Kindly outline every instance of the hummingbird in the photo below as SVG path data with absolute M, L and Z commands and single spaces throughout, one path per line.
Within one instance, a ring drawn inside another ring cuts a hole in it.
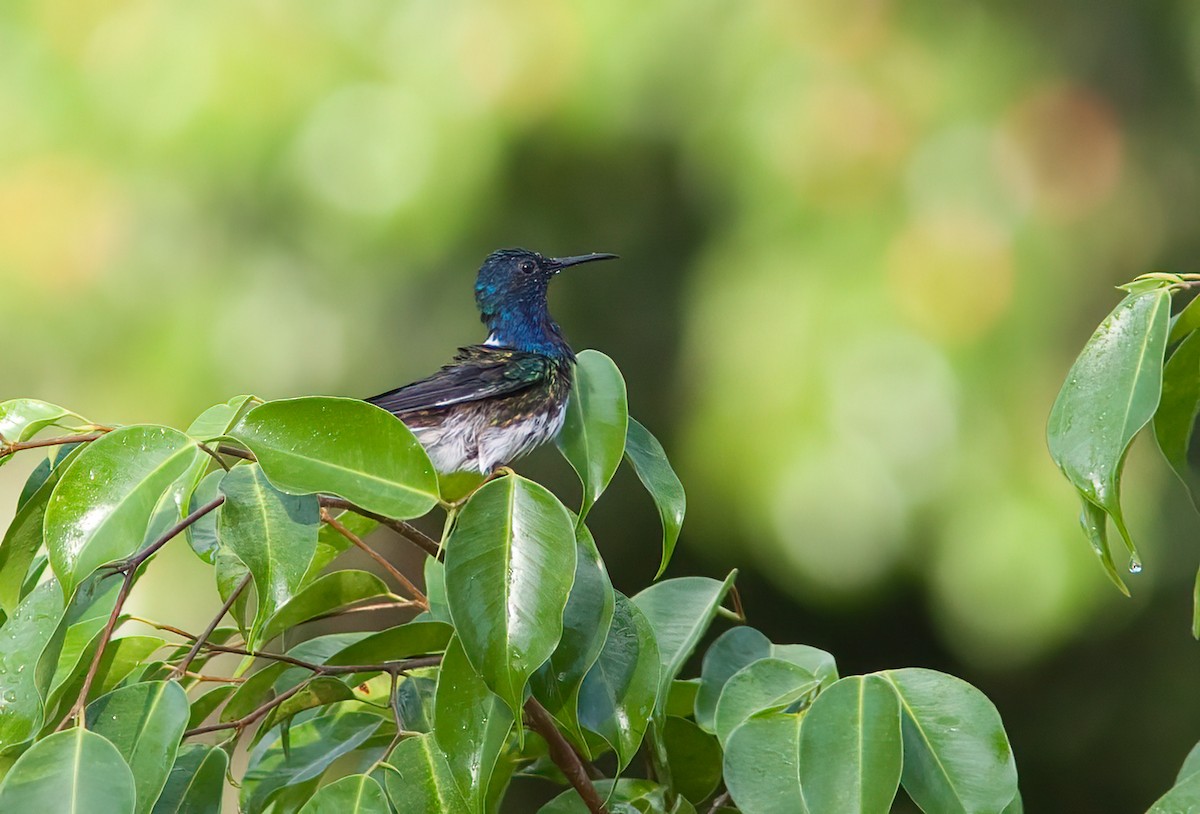
M 550 282 L 561 270 L 584 263 L 617 258 L 615 254 L 599 253 L 553 258 L 523 248 L 494 250 L 483 262 L 475 283 L 475 301 L 488 334 L 483 343 L 460 348 L 451 363 L 428 377 L 366 400 L 400 417 L 422 444 L 438 472 L 476 471 L 485 476 L 555 437 L 561 429 L 573 380 L 575 355 L 548 310 L 547 293 Z

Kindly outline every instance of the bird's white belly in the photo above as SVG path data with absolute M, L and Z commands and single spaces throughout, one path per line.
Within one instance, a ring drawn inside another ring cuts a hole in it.
M 440 425 L 414 429 L 415 434 L 425 448 L 435 468 L 441 472 L 476 470 L 485 475 L 491 473 L 497 466 L 509 463 L 555 437 L 562 427 L 565 416 L 565 404 L 555 412 L 535 416 L 504 426 L 493 426 L 484 415 L 476 412 L 464 412 L 449 416 Z

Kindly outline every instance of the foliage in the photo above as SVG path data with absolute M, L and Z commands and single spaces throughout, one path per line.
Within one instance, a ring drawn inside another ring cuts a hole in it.
M 1172 315 L 1173 302 L 1200 283 L 1200 275 L 1155 273 L 1141 276 L 1122 288 L 1127 295 L 1099 325 L 1070 370 L 1050 414 L 1047 435 L 1051 455 L 1078 493 L 1082 506 L 1080 524 L 1110 580 L 1126 595 L 1130 594 L 1116 566 L 1109 546 L 1108 525 L 1110 518 L 1129 553 L 1128 572 L 1138 574 L 1144 567 L 1120 506 L 1121 479 L 1126 457 L 1135 436 L 1150 424 L 1160 452 L 1189 493 L 1194 506 L 1200 507 L 1200 475 L 1192 448 L 1200 406 L 1200 308 L 1193 297 Z M 1192 809 L 1200 804 L 1194 749 L 1178 775 L 1175 786 L 1150 809 L 1155 814 Z M 1200 571 L 1193 594 L 1192 633 L 1200 639 Z
M 240 807 L 247 812 L 497 812 L 514 776 L 571 786 L 541 811 L 680 812 L 888 812 L 900 787 L 925 812 L 1019 812 L 1014 758 L 995 707 L 972 686 L 942 673 L 915 667 L 840 678 L 832 655 L 806 645 L 776 644 L 745 624 L 732 573 L 722 580 L 691 576 L 660 581 L 629 598 L 614 590 L 585 519 L 623 459 L 628 461 L 651 494 L 663 521 L 662 568 L 669 560 L 684 514 L 684 493 L 657 440 L 628 415 L 623 377 L 608 357 L 585 351 L 578 366 L 579 385 L 559 447 L 583 483 L 583 503 L 575 513 L 539 484 L 507 471 L 448 501 L 424 452 L 403 423 L 371 405 L 348 399 L 305 398 L 263 403 L 244 395 L 206 411 L 186 432 L 159 426 L 106 427 L 40 401 L 16 400 L 0 404 L 0 462 L 31 448 L 48 453 L 22 492 L 17 518 L 0 546 L 0 686 L 0 747 L 5 757 L 0 809 L 122 812 L 219 811 L 236 749 L 249 750 L 236 782 Z M 181 536 L 211 569 L 222 608 L 198 634 L 127 614 L 124 602 L 154 553 Z M 425 591 L 361 539 L 377 525 L 387 526 L 426 553 Z M 403 620 L 381 631 L 321 632 L 313 623 L 384 606 Z M 372 554 L 390 579 L 338 566 L 337 556 L 352 546 Z M 407 522 L 436 508 L 446 514 L 442 540 L 432 540 Z M 706 649 L 699 677 L 684 677 L 717 618 L 736 622 Z

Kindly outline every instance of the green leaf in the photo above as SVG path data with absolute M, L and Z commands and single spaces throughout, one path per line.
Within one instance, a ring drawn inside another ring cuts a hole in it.
M 8 747 L 22 743 L 35 735 L 43 721 L 43 701 L 51 681 L 62 640 L 57 634 L 64 614 L 63 596 L 56 582 L 52 580 L 39 586 L 23 600 L 0 628 L 0 714 L 0 745 Z
M 686 510 L 686 497 L 683 485 L 671 466 L 662 445 L 646 428 L 630 417 L 625 445 L 625 456 L 653 500 L 660 516 L 663 532 L 661 563 L 654 579 L 662 576 L 670 560 L 681 530 Z
M 1002 810 L 1017 794 L 1017 776 L 1012 751 L 996 708 L 982 693 L 964 681 L 936 671 L 916 668 L 887 671 L 881 675 L 894 686 L 901 703 L 904 762 L 902 782 L 907 793 L 924 811 L 982 813 Z
M 300 811 L 300 814 L 390 814 L 391 810 L 383 790 L 376 780 L 366 774 L 358 774 L 342 778 L 320 789 Z
M 683 718 L 667 716 L 663 735 L 673 786 L 690 800 L 697 803 L 706 799 L 715 790 L 721 779 L 723 754 L 719 742 L 714 736 L 703 731 L 694 723 Z
M 389 756 L 390 770 L 385 775 L 385 784 L 389 798 L 397 810 L 410 814 L 467 814 L 468 810 L 453 778 L 445 757 L 429 733 L 404 739 Z
M 439 674 L 434 704 L 435 738 L 446 757 L 447 763 L 469 811 L 480 814 L 485 811 L 489 780 L 515 721 L 512 713 L 501 699 L 490 691 L 468 661 L 459 639 L 455 636 L 447 649 Z
M 198 696 L 191 704 L 187 728 L 191 729 L 202 725 L 216 710 L 220 705 L 232 695 L 236 688 L 235 684 L 221 684 Z
M 767 657 L 751 663 L 733 675 L 722 690 L 715 712 L 715 732 L 724 747 L 735 729 L 751 716 L 764 711 L 782 710 L 816 693 L 821 685 L 819 679 L 807 670 L 784 660 Z
M 878 676 L 851 676 L 838 681 L 818 696 L 805 716 L 799 739 L 799 773 L 802 792 L 808 810 L 838 814 L 889 814 L 899 785 L 903 761 L 899 701 L 891 686 Z
M 446 593 L 450 613 L 468 658 L 490 688 L 506 702 L 519 721 L 528 677 L 552 655 L 563 632 L 563 615 L 574 577 L 576 553 L 574 526 L 567 511 L 551 493 L 537 484 L 514 474 L 488 482 L 476 492 L 461 511 L 446 546 L 445 571 Z
M 30 567 L 43 543 L 44 529 L 44 520 L 50 497 L 62 475 L 79 454 L 79 444 L 76 449 L 55 458 L 47 457 L 43 463 L 46 467 L 44 478 L 32 493 L 24 495 L 16 514 L 0 543 L 0 610 L 10 616 L 22 598 Z
M 117 429 L 90 443 L 63 475 L 49 499 L 45 520 L 45 538 L 52 568 L 60 580 L 65 595 L 69 597 L 80 582 L 99 567 L 137 552 L 161 497 L 204 453 L 184 434 L 166 427 L 139 425 Z
M 195 419 L 186 431 L 188 435 L 202 441 L 208 441 L 226 436 L 232 428 L 248 410 L 253 408 L 256 397 L 249 395 L 239 395 L 227 401 L 208 408 Z
M 117 689 L 89 704 L 86 710 L 86 722 L 89 729 L 104 737 L 116 747 L 132 771 L 136 790 L 136 812 L 150 812 L 166 781 L 189 717 L 188 697 L 177 682 L 162 681 L 135 684 Z
M 0 403 L 0 445 L 7 443 L 28 441 L 44 428 L 57 424 L 73 430 L 83 429 L 90 426 L 85 420 L 64 408 L 45 402 L 32 399 L 19 398 Z M 76 419 L 63 424 L 59 424 L 65 419 Z M 0 458 L 1 463 L 8 458 Z
M 389 592 L 386 584 L 374 574 L 358 570 L 340 570 L 318 578 L 281 606 L 264 625 L 260 641 L 267 642 L 289 629 L 313 618 L 370 598 L 387 596 Z
M 425 515 L 438 501 L 437 479 L 426 452 L 408 428 L 397 418 L 372 404 L 348 398 L 309 397 L 270 402 L 252 409 L 230 433 L 253 451 L 267 476 L 280 490 L 294 494 L 333 493 L 375 513 L 402 519 Z
M 660 699 L 665 702 L 670 682 L 675 679 L 707 630 L 736 577 L 736 570 L 730 573 L 723 582 L 701 577 L 687 577 L 668 580 L 651 586 L 635 596 L 633 601 L 645 615 L 651 626 L 660 652 L 662 663 Z
M 722 690 L 729 679 L 745 666 L 771 655 L 772 644 L 767 637 L 754 628 L 739 626 L 722 633 L 709 647 L 703 658 L 700 684 L 695 701 L 695 720 L 703 730 L 715 733 L 715 711 Z
M 235 721 L 244 717 L 260 705 L 275 696 L 275 682 L 289 668 L 286 663 L 274 662 L 249 675 L 244 682 L 238 686 L 221 712 L 219 720 L 224 723 Z
M 677 679 L 672 682 L 664 709 L 665 713 L 670 716 L 689 718 L 693 717 L 696 699 L 700 685 L 700 678 L 691 679 Z
M 163 789 L 153 809 L 153 814 L 220 814 L 221 802 L 228 763 L 228 755 L 220 748 L 204 744 L 190 743 L 180 747 Z
M 412 621 L 369 635 L 337 652 L 328 659 L 327 663 L 332 665 L 376 664 L 444 651 L 454 632 L 449 624 L 436 621 Z
M 636 604 L 618 593 L 614 613 L 603 648 L 598 659 L 588 672 L 579 691 L 578 717 L 581 724 L 604 739 L 617 752 L 619 767 L 624 768 L 633 757 L 642 741 L 655 706 L 660 686 L 660 657 L 651 626 Z
M 217 531 L 217 519 L 220 512 L 212 511 L 202 516 L 185 530 L 190 547 L 201 560 L 208 564 L 214 564 L 219 546 Z M 225 474 L 224 470 L 218 469 L 203 477 L 192 493 L 188 511 L 193 512 L 218 497 L 220 483 Z
M 674 809 L 668 805 L 668 789 L 652 781 L 638 778 L 625 778 L 617 780 L 601 780 L 594 784 L 600 797 L 608 801 L 608 810 L 614 814 L 637 814 L 642 811 L 651 814 L 695 814 L 695 809 L 688 800 L 680 799 Z M 589 810 L 574 789 L 562 793 L 538 810 L 538 814 L 588 814 Z
M 89 698 L 95 699 L 110 691 L 140 668 L 145 667 L 147 658 L 164 643 L 160 637 L 135 635 L 112 639 L 105 649 L 89 692 Z M 86 672 L 99 641 L 100 633 L 96 633 L 85 651 L 85 657 L 80 659 L 64 682 L 52 691 L 51 702 L 60 704 L 59 714 L 54 720 L 64 715 L 81 691 Z
M 1200 333 L 1191 333 L 1173 353 L 1163 369 L 1162 396 L 1154 417 L 1153 429 L 1160 450 L 1179 479 L 1188 490 L 1194 506 L 1200 508 L 1200 475 L 1189 461 L 1188 454 L 1192 439 L 1197 416 L 1200 412 Z
M 1164 356 L 1170 317 L 1170 291 L 1162 288 L 1128 295 L 1100 325 L 1074 363 L 1052 409 L 1046 433 L 1051 455 L 1066 477 L 1086 499 L 1103 509 L 1110 516 L 1135 560 L 1139 557 L 1124 520 L 1119 500 L 1120 477 L 1127 449 L 1136 433 L 1154 416 L 1162 389 Z
M 446 598 L 445 577 L 445 569 L 443 563 L 432 557 L 427 557 L 425 561 L 423 570 L 426 594 L 430 606 L 429 615 L 431 619 L 451 624 L 451 620 Z
M 1200 773 L 1194 772 L 1185 775 L 1181 772 L 1173 787 L 1169 790 L 1152 805 L 1146 814 L 1189 814 L 1200 809 Z
M 227 548 L 218 547 L 214 557 L 214 578 L 222 603 L 227 602 L 241 583 L 250 573 L 243 562 L 231 551 Z M 250 615 L 252 609 L 251 600 L 255 595 L 255 587 L 251 579 L 251 584 L 247 585 L 236 598 L 230 610 L 230 614 L 243 638 L 249 640 L 249 628 L 252 622 Z
M 326 523 L 322 523 L 318 537 L 318 543 L 316 551 L 303 580 L 303 584 L 308 584 L 329 564 L 352 545 L 349 539 Z M 351 533 L 363 539 L 379 525 L 378 521 L 347 511 L 337 514 L 336 519 Z
M 340 679 L 329 676 L 318 676 L 307 682 L 303 689 L 291 696 L 270 712 L 264 720 L 254 739 L 255 744 L 274 727 L 289 720 L 301 712 L 353 699 L 355 695 L 349 686 Z
M 254 577 L 258 606 L 249 642 L 252 649 L 262 640 L 260 634 L 266 622 L 296 594 L 316 548 L 319 519 L 319 505 L 316 497 L 311 495 L 294 496 L 284 493 L 271 486 L 258 464 L 236 466 L 221 480 L 220 489 L 227 499 L 219 510 L 218 533 L 222 544 L 240 559 Z
M 728 741 L 724 758 L 724 774 L 727 787 L 741 814 L 809 814 L 801 793 L 798 752 L 801 726 L 800 715 L 777 713 L 768 713 L 748 720 L 732 733 Z
M 822 687 L 828 687 L 838 680 L 838 674 L 834 657 L 826 651 L 806 645 L 798 644 L 772 644 L 770 657 L 786 661 L 803 668 L 818 678 Z
M 262 811 L 274 796 L 284 788 L 318 778 L 334 761 L 358 747 L 368 739 L 383 722 L 377 715 L 365 712 L 346 712 L 342 714 L 316 717 L 290 727 L 289 748 L 285 751 L 283 740 L 277 737 L 265 740 L 252 752 L 240 796 L 242 806 L 249 811 Z
M 73 727 L 39 741 L 16 761 L 0 786 L 0 812 L 62 812 L 66 814 L 132 814 L 135 810 L 135 784 L 130 769 L 115 746 L 100 735 L 79 727 Z
M 578 718 L 578 694 L 585 676 L 600 655 L 613 615 L 615 595 L 601 556 L 588 529 L 581 524 L 576 527 L 577 549 L 575 577 L 563 616 L 563 633 L 558 645 L 548 661 L 533 674 L 531 681 L 532 692 L 554 717 L 579 741 L 583 739 Z
M 578 354 L 574 375 L 574 382 L 569 399 L 562 428 L 556 439 L 557 447 L 579 475 L 583 488 L 583 496 L 579 517 L 581 523 L 612 479 L 624 453 L 629 420 L 625 382 L 615 363 L 607 356 L 595 350 L 585 350 Z
M 1130 596 L 1129 591 L 1113 561 L 1108 541 L 1107 516 L 1104 510 L 1080 495 L 1081 511 L 1079 518 L 1080 525 L 1108 577 L 1123 594 Z

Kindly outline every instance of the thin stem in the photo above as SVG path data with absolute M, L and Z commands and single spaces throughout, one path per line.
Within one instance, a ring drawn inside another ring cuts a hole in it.
M 347 510 L 364 517 L 374 520 L 391 529 L 421 549 L 430 556 L 437 557 L 439 550 L 439 546 L 437 542 L 409 523 L 372 512 L 356 505 L 349 501 L 339 497 L 327 495 L 321 495 L 320 502 L 323 507 Z
M 20 451 L 29 449 L 70 444 L 91 442 L 103 436 L 109 430 L 105 429 L 89 433 L 14 442 L 6 444 L 0 444 L 0 459 Z
M 219 623 L 230 610 L 239 596 L 251 582 L 251 576 L 248 572 L 231 593 L 219 611 L 212 619 L 200 636 L 195 638 L 193 645 L 181 663 L 175 667 L 169 677 L 178 677 L 186 672 L 202 647 L 215 630 Z
M 220 444 L 217 450 L 220 454 L 227 455 L 251 461 L 257 461 L 256 457 L 253 453 L 235 446 L 226 444 Z
M 550 757 L 567 778 L 592 814 L 607 814 L 607 810 L 602 800 L 581 760 L 569 743 L 558 729 L 549 713 L 536 699 L 531 697 L 525 704 L 526 720 L 530 727 L 547 741 Z
M 712 804 L 708 810 L 707 814 L 715 814 L 722 807 L 729 803 L 731 798 L 729 790 L 725 790 L 722 794 L 719 795 L 713 800 Z
M 184 737 L 228 729 L 242 730 L 270 712 L 270 711 L 301 691 L 306 688 L 312 679 L 310 678 L 297 684 L 288 690 L 274 697 L 243 717 L 235 721 L 208 725 L 188 730 L 184 733 Z
M 428 599 L 404 574 L 351 531 L 326 510 L 322 510 L 322 518 L 327 524 L 374 560 L 398 581 L 423 610 L 429 610 Z
M 238 684 L 243 683 L 248 679 L 235 677 L 217 676 L 213 676 L 187 671 L 182 675 L 200 682 L 206 682 L 227 683 Z
M 222 495 L 197 509 L 166 531 L 152 544 L 136 555 L 112 566 L 113 573 L 123 573 L 124 577 L 112 611 L 104 629 L 78 697 L 56 731 L 63 729 L 72 718 L 77 718 L 82 725 L 86 700 L 99 668 L 102 658 L 130 592 L 138 570 L 144 563 L 168 542 L 202 517 L 220 506 L 226 498 Z
M 202 443 L 197 443 L 198 448 L 211 457 L 226 471 L 230 471 L 230 466 L 221 458 L 219 454 L 211 449 L 206 445 Z

